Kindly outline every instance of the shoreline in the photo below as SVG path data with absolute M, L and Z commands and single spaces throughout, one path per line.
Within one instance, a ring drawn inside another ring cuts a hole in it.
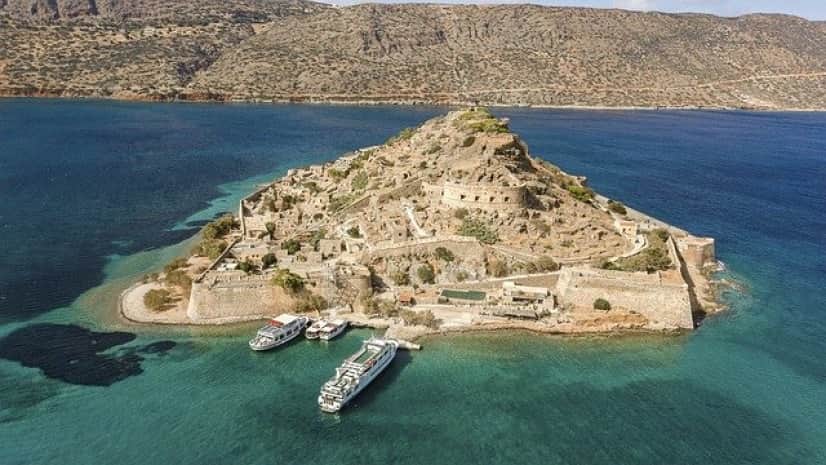
M 605 105 L 565 105 L 460 101 L 446 101 L 419 99 L 403 100 L 347 99 L 306 99 L 302 98 L 254 99 L 188 98 L 142 98 L 96 95 L 75 95 L 67 96 L 60 92 L 48 92 L 42 95 L 29 95 L 0 92 L 0 99 L 31 99 L 46 100 L 50 99 L 65 100 L 150 103 L 189 104 L 217 104 L 278 105 L 351 106 L 360 107 L 383 106 L 417 106 L 450 107 L 482 106 L 496 108 L 543 109 L 554 110 L 591 111 L 688 111 L 706 112 L 710 111 L 729 112 L 792 113 L 826 113 L 826 108 L 776 108 L 741 106 L 716 106 L 682 105 L 652 106 L 624 105 L 613 106 Z

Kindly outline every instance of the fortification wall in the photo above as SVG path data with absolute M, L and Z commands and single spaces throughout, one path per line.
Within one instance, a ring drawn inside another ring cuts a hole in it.
M 559 279 L 559 272 L 544 273 L 525 275 L 517 275 L 500 278 L 493 278 L 480 281 L 467 281 L 459 283 L 452 283 L 443 287 L 460 290 L 478 290 L 482 291 L 487 290 L 489 291 L 502 289 L 504 281 L 514 281 L 520 285 L 529 286 L 546 287 L 544 288 L 554 289 Z
M 676 239 L 677 247 L 687 266 L 693 267 L 699 269 L 712 264 L 716 263 L 715 244 L 714 238 L 702 238 L 691 236 Z
M 404 256 L 419 253 L 433 253 L 436 248 L 443 247 L 449 250 L 458 256 L 477 257 L 481 258 L 484 254 L 484 248 L 476 239 L 462 236 L 450 236 L 446 237 L 420 239 L 389 245 L 378 245 L 368 253 L 370 257 L 377 258 L 387 258 Z
M 208 282 L 193 283 L 186 315 L 195 322 L 204 323 L 217 323 L 257 319 L 279 314 L 292 308 L 294 300 L 286 294 L 283 290 L 264 281 L 257 282 L 245 281 L 240 283 L 212 286 Z
M 664 329 L 693 328 L 692 308 L 687 284 L 671 284 L 662 281 L 657 274 L 648 275 L 580 268 L 563 269 L 560 275 L 556 290 L 560 303 L 564 305 L 570 305 L 577 309 L 593 311 L 593 304 L 596 299 L 603 298 L 609 301 L 613 309 L 627 312 L 634 311 L 645 317 L 650 322 L 647 326 L 651 329 Z
M 455 208 L 476 208 L 488 210 L 496 210 L 521 208 L 526 205 L 526 190 L 525 185 L 511 186 L 475 185 L 446 182 L 441 186 L 428 185 L 425 190 L 430 196 L 437 195 L 443 204 Z

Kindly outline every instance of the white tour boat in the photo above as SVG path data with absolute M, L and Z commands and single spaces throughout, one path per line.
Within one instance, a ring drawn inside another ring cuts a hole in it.
M 319 330 L 319 337 L 321 340 L 328 341 L 334 338 L 343 332 L 346 328 L 348 324 L 348 321 L 343 319 L 336 319 L 328 322 Z
M 282 314 L 270 320 L 267 325 L 259 329 L 255 337 L 249 341 L 249 345 L 252 350 L 259 351 L 268 350 L 281 345 L 295 338 L 307 324 L 308 320 L 307 316 L 299 316 L 288 314 Z
M 350 357 L 346 359 L 340 367 L 336 369 L 335 376 L 323 385 L 318 400 L 319 405 L 322 411 L 330 413 L 338 412 L 342 408 L 369 384 L 388 366 L 395 356 L 399 345 L 396 340 L 372 338 L 364 342 L 360 350 Z
M 320 335 L 320 330 L 329 323 L 324 319 L 318 319 L 308 326 L 305 332 L 305 337 L 308 339 L 318 339 Z

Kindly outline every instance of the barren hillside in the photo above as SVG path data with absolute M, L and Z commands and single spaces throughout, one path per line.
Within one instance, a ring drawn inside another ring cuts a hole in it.
M 108 0 L 97 3 L 96 11 L 118 11 L 123 20 L 116 26 L 100 21 L 23 22 L 8 15 L 0 27 L 0 40 L 12 46 L 0 48 L 0 92 L 7 94 L 86 95 L 161 99 L 468 103 L 609 106 L 718 106 L 764 108 L 826 108 L 826 24 L 783 15 L 752 15 L 736 18 L 534 6 L 361 5 L 344 8 L 326 8 L 313 3 L 248 1 L 228 7 L 219 2 L 191 7 L 186 3 L 127 2 L 129 9 Z M 58 8 L 58 18 L 70 17 L 68 8 Z M 20 13 L 13 0 L 4 9 Z M 147 31 L 148 16 L 156 26 Z

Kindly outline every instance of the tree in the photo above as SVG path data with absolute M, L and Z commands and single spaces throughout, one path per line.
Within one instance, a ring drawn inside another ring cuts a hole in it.
M 276 264 L 277 263 L 277 259 L 274 253 L 268 253 L 264 255 L 263 255 L 261 259 L 262 263 L 262 269 L 266 269 Z
M 432 265 L 427 264 L 420 266 L 417 270 L 417 275 L 422 282 L 428 284 L 433 284 L 435 281 L 435 275 Z
M 160 311 L 165 310 L 168 305 L 172 303 L 171 294 L 167 289 L 151 289 L 144 295 L 143 300 L 146 307 L 153 311 Z
M 289 294 L 294 296 L 299 294 L 305 288 L 305 282 L 300 276 L 285 269 L 280 269 L 276 274 L 272 281 L 274 285 L 278 286 L 285 290 Z
M 351 182 L 351 187 L 355 190 L 363 190 L 367 187 L 369 180 L 367 173 L 363 169 L 354 176 Z
M 281 244 L 281 248 L 287 251 L 289 255 L 293 255 L 299 251 L 301 247 L 301 243 L 295 239 L 290 239 L 285 241 Z
M 237 225 L 232 215 L 225 215 L 207 224 L 203 230 L 203 237 L 208 240 L 217 239 L 224 237 L 227 234 Z
M 392 273 L 391 278 L 396 285 L 399 286 L 410 285 L 410 277 L 408 273 L 401 270 Z
M 435 257 L 446 262 L 452 262 L 455 258 L 453 253 L 448 249 L 444 247 L 437 247 L 434 252 Z
M 246 274 L 250 274 L 251 272 L 255 271 L 256 268 L 254 264 L 248 259 L 247 259 L 238 264 L 238 269 L 246 273 Z
M 273 240 L 275 236 L 276 226 L 276 224 L 272 222 L 267 222 L 265 225 L 266 230 L 266 234 L 270 240 Z
M 598 310 L 607 311 L 611 310 L 611 306 L 610 304 L 606 299 L 602 298 L 598 298 L 594 301 L 593 305 L 594 309 Z

